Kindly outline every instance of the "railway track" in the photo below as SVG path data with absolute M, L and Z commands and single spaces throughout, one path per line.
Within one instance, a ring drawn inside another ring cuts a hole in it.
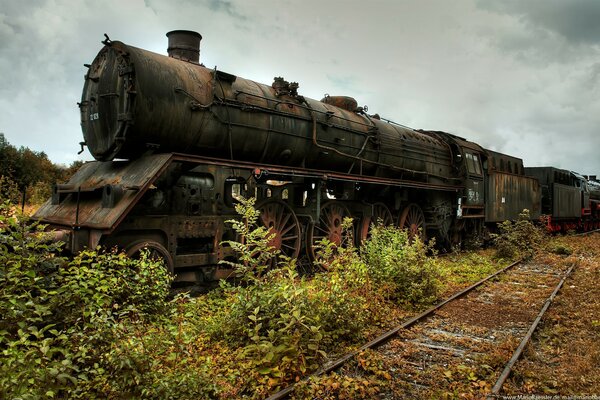
M 574 266 L 557 268 L 541 264 L 516 262 L 451 296 L 444 301 L 383 334 L 358 349 L 324 365 L 314 376 L 323 375 L 335 370 L 344 373 L 344 367 L 358 354 L 368 349 L 378 348 L 384 367 L 392 378 L 379 398 L 385 399 L 408 398 L 427 398 L 469 390 L 478 394 L 472 398 L 480 398 L 484 392 L 489 399 L 497 397 L 514 364 L 519 357 L 548 307 L 573 269 Z M 268 400 L 285 399 L 292 393 L 294 384 L 270 396 Z

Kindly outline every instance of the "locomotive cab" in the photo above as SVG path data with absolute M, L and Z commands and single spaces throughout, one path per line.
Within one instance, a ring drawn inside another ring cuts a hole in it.
M 589 188 L 588 181 L 584 176 L 572 171 L 571 173 L 574 179 L 575 186 L 580 189 L 581 195 L 581 216 L 584 217 L 590 216 L 592 212 L 591 208 L 590 199 L 590 192 Z
M 475 143 L 470 142 L 463 138 L 446 132 L 438 131 L 420 131 L 427 133 L 444 141 L 450 149 L 452 156 L 452 165 L 455 172 L 460 178 L 463 187 L 463 191 L 457 200 L 457 218 L 484 218 L 484 176 L 482 163 L 485 159 L 485 153 L 484 149 Z

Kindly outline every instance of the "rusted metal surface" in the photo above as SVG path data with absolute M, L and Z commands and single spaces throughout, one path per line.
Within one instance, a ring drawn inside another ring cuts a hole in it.
M 552 214 L 554 218 L 577 218 L 581 217 L 582 199 L 582 194 L 580 188 L 555 183 L 553 186 L 553 210 Z
M 184 61 L 195 63 L 199 63 L 200 55 L 200 43 L 202 36 L 196 32 L 184 30 L 175 30 L 167 33 L 168 41 L 168 50 L 169 57 L 175 58 Z
M 189 268 L 203 267 L 202 276 L 209 277 L 211 268 L 221 260 L 233 255 L 219 244 L 224 240 L 233 239 L 225 221 L 236 217 L 231 182 L 237 182 L 245 196 L 256 196 L 266 204 L 277 204 L 281 206 L 264 213 L 263 221 L 278 234 L 272 243 L 286 254 L 296 258 L 305 245 L 312 249 L 312 240 L 303 240 L 304 232 L 312 232 L 313 222 L 320 220 L 319 192 L 322 197 L 325 190 L 342 190 L 337 194 L 345 200 L 338 204 L 348 207 L 356 221 L 372 218 L 372 207 L 364 202 L 357 184 L 369 187 L 365 194 L 376 197 L 377 191 L 426 189 L 444 196 L 454 196 L 462 187 L 454 185 L 438 185 L 395 179 L 365 176 L 358 178 L 350 174 L 227 160 L 181 154 L 170 153 L 143 157 L 132 161 L 92 162 L 84 165 L 67 184 L 57 185 L 55 195 L 34 216 L 43 222 L 62 229 L 62 236 L 68 250 L 74 252 L 100 244 L 128 249 L 140 240 L 150 240 L 164 247 L 173 261 L 175 271 L 189 272 Z M 280 191 L 297 189 L 297 194 L 307 196 L 304 202 L 292 193 L 284 200 Z M 311 183 L 319 183 L 319 189 L 311 189 Z M 269 182 L 279 182 L 282 186 L 270 186 Z M 266 188 L 272 192 L 267 197 Z M 301 219 L 294 216 L 297 212 Z
M 594 179 L 596 178 L 594 175 L 593 180 L 591 176 L 589 180 L 588 181 L 588 185 L 590 193 L 590 198 L 593 200 L 600 200 L 600 182 Z
M 473 207 L 478 206 L 483 207 L 485 203 L 485 193 L 484 182 L 483 177 L 479 178 L 469 178 L 465 180 L 465 185 L 466 189 L 465 191 L 466 197 L 464 205 Z
M 195 162 L 212 165 L 217 165 L 234 167 L 238 167 L 243 169 L 252 168 L 256 174 L 264 174 L 264 176 L 273 176 L 274 178 L 280 175 L 320 179 L 327 181 L 336 181 L 357 182 L 411 188 L 429 189 L 435 191 L 446 191 L 455 192 L 463 188 L 460 184 L 427 184 L 404 179 L 385 178 L 365 176 L 357 177 L 351 174 L 339 173 L 326 170 L 311 169 L 305 168 L 290 168 L 269 164 L 260 164 L 249 162 L 234 162 L 226 160 L 209 157 L 203 157 L 178 153 L 172 155 L 174 161 L 182 161 Z
M 155 155 L 129 162 L 91 162 L 84 165 L 69 181 L 66 188 L 58 189 L 54 200 L 48 200 L 32 217 L 49 224 L 112 231 L 141 197 L 152 182 L 168 165 L 171 155 L 167 154 Z M 118 191 L 117 197 L 107 202 L 107 197 L 114 196 L 113 191 Z
M 106 161 L 116 158 L 131 158 L 153 149 L 169 151 L 175 143 L 184 151 L 191 145 L 188 132 L 199 132 L 203 125 L 205 113 L 196 112 L 209 104 L 213 98 L 213 76 L 210 71 L 197 65 L 132 47 L 115 41 L 104 47 L 93 62 L 87 75 L 80 105 L 82 128 L 85 141 L 91 153 L 97 160 Z M 189 79 L 192 74 L 196 80 Z M 205 143 L 196 143 L 200 146 Z
M 495 172 L 488 174 L 487 186 L 486 217 L 486 222 L 501 222 L 507 220 L 514 220 L 518 219 L 520 213 L 525 209 L 529 210 L 531 219 L 537 220 L 539 218 L 541 211 L 540 207 L 541 195 L 538 181 L 535 178 L 506 173 Z
M 516 157 L 501 153 L 495 152 L 496 151 L 487 150 L 488 157 L 487 162 L 487 169 L 489 173 L 500 172 L 508 173 L 518 175 L 524 175 L 525 173 L 522 159 Z
M 450 166 L 450 155 L 447 145 L 435 137 L 383 121 L 366 113 L 364 109 L 348 110 L 298 95 L 298 85 L 280 78 L 270 87 L 229 74 L 160 55 L 114 41 L 104 47 L 93 62 L 87 76 L 81 103 L 81 117 L 85 140 L 92 154 L 99 160 L 137 157 L 144 151 L 178 152 L 262 163 L 267 161 L 278 165 L 330 170 L 357 174 L 388 177 L 402 174 L 403 178 L 426 182 L 434 178 L 438 183 L 457 178 Z
M 280 200 L 269 199 L 256 206 L 260 213 L 260 219 L 264 226 L 268 229 L 270 234 L 273 235 L 268 245 L 278 250 L 284 255 L 291 258 L 297 258 L 300 252 L 302 243 L 301 226 L 292 208 L 287 204 Z M 278 257 L 271 261 L 273 265 L 277 265 Z
M 582 199 L 583 189 L 579 180 L 569 171 L 551 167 L 531 167 L 525 169 L 525 174 L 537 178 L 541 186 L 541 196 L 542 214 L 550 215 L 554 220 L 580 218 L 582 213 Z
M 452 167 L 462 179 L 465 188 L 459 199 L 458 214 L 459 218 L 484 218 L 483 208 L 485 203 L 484 170 L 481 163 L 486 155 L 486 150 L 477 144 L 469 141 L 461 137 L 442 131 L 432 131 L 418 130 L 429 136 L 440 140 L 446 144 L 450 155 L 450 163 Z
M 356 111 L 358 107 L 358 103 L 354 98 L 347 96 L 331 96 L 327 95 L 320 101 L 324 103 L 332 105 L 350 111 Z

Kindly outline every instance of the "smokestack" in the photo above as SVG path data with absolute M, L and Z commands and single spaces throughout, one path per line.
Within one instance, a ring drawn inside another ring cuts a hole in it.
M 198 32 L 183 30 L 175 30 L 167 33 L 168 41 L 168 49 L 167 49 L 169 57 L 198 64 L 200 56 L 200 42 L 202 37 Z

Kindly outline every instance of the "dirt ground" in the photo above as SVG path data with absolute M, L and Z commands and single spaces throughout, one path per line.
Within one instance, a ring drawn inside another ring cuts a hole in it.
M 509 395 L 530 394 L 572 396 L 576 395 L 581 396 L 600 395 L 600 233 L 582 237 L 561 237 L 553 240 L 550 249 L 556 251 L 563 247 L 571 250 L 573 254 L 560 256 L 550 253 L 544 257 L 550 262 L 574 263 L 576 268 L 547 312 L 527 348 L 523 358 L 518 362 L 511 376 L 504 386 L 502 394 Z
M 518 265 L 482 287 L 443 307 L 424 323 L 404 332 L 382 348 L 384 363 L 391 373 L 390 389 L 384 397 L 392 399 L 414 398 L 473 399 L 485 398 L 490 392 L 497 378 L 553 289 L 560 280 L 560 276 L 566 268 L 561 258 L 552 262 L 534 260 Z

